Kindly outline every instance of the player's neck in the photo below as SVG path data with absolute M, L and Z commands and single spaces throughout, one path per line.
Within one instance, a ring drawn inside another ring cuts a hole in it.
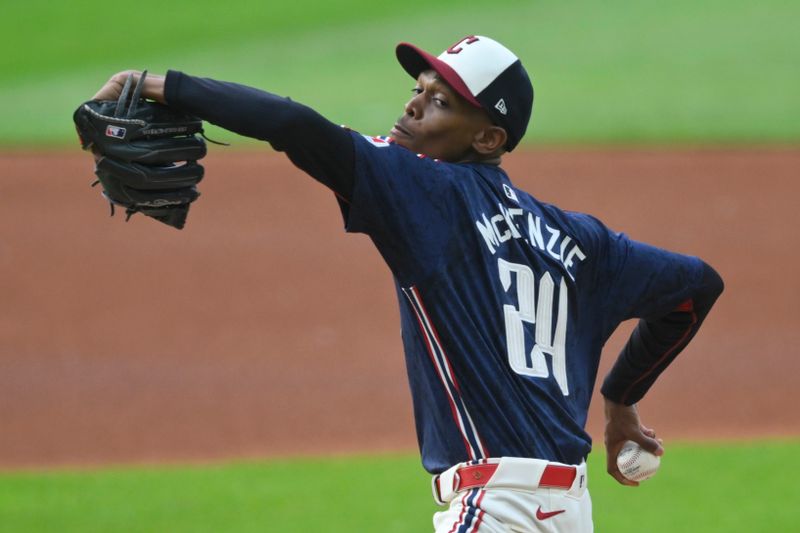
M 479 154 L 471 153 L 466 155 L 466 156 L 457 162 L 462 163 L 477 163 L 489 165 L 500 166 L 501 162 L 501 156 L 495 156 L 491 157 L 481 156 Z

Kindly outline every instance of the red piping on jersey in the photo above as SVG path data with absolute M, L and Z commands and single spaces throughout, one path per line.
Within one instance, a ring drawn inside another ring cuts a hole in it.
M 452 415 L 457 427 L 461 427 L 463 425 L 459 420 L 459 415 L 454 400 L 448 392 L 447 396 L 450 406 Z M 430 342 L 426 340 L 425 345 L 435 369 L 436 365 L 437 366 L 435 354 L 433 352 L 433 348 Z M 468 454 L 474 457 L 470 451 L 472 447 L 467 438 L 465 431 L 459 431 Z M 424 337 L 427 337 L 426 331 L 421 317 L 415 309 L 415 315 Z M 444 376 L 440 376 L 440 377 L 447 392 L 447 384 Z M 410 289 L 415 292 L 418 297 L 414 287 Z M 421 299 L 418 298 L 418 300 L 421 306 Z
M 461 394 L 460 387 L 456 379 L 455 380 L 455 375 L 449 361 L 449 358 L 445 358 L 445 362 L 447 366 L 449 372 L 452 377 L 455 388 L 459 395 Z M 411 289 L 416 295 L 420 305 L 424 314 L 429 317 L 432 316 L 428 312 L 416 287 L 412 287 Z M 434 336 L 439 346 L 443 346 L 436 329 L 431 322 L 431 329 Z
M 685 312 L 691 312 L 692 320 L 690 325 L 678 341 L 674 344 L 643 374 L 626 389 L 621 399 L 621 403 L 625 403 L 628 397 L 635 386 L 650 375 L 666 359 L 683 343 L 692 331 L 697 322 L 697 316 L 694 311 L 692 299 L 688 299 L 677 307 L 674 311 Z
M 444 355 L 444 359 L 456 390 L 461 397 L 463 402 L 463 397 L 461 394 L 460 387 L 456 378 L 448 357 L 447 357 L 437 331 L 431 320 L 430 326 L 434 336 Z M 491 455 L 481 438 L 475 427 L 474 429 L 475 439 L 477 440 L 483 453 L 484 457 L 490 457 Z M 422 310 L 425 315 L 430 318 L 431 315 L 428 313 L 420 294 L 416 286 L 411 287 L 411 289 L 415 294 Z
M 352 203 L 342 195 L 339 193 L 331 189 L 337 198 L 349 205 Z

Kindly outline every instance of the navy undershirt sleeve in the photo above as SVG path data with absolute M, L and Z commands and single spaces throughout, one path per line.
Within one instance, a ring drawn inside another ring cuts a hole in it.
M 697 332 L 706 316 L 723 290 L 724 284 L 718 273 L 708 265 L 703 263 L 702 281 L 691 293 L 686 301 L 662 316 L 648 317 L 641 319 L 603 383 L 601 390 L 603 396 L 615 402 L 631 405 L 637 402 L 643 397 L 659 376 L 692 339 Z
M 170 70 L 167 74 L 165 84 L 165 98 L 168 104 L 235 133 L 269 142 L 276 150 L 285 152 L 295 165 L 331 189 L 348 202 L 352 195 L 355 158 L 353 139 L 347 130 L 331 122 L 309 107 L 261 90 L 237 84 L 196 77 Z

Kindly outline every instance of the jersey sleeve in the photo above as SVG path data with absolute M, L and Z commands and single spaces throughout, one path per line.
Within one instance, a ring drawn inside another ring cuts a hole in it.
M 633 240 L 624 235 L 606 229 L 603 244 L 595 253 L 601 254 L 595 280 L 600 288 L 599 294 L 604 339 L 609 336 L 620 322 L 634 317 L 640 320 L 603 383 L 601 391 L 606 398 L 628 405 L 638 402 L 645 395 L 661 374 L 694 337 L 724 287 L 722 280 L 712 268 L 699 258 L 676 253 Z
M 609 335 L 620 322 L 633 318 L 656 318 L 664 315 L 692 296 L 702 284 L 704 263 L 698 258 L 673 252 L 630 239 L 627 235 L 608 230 L 607 243 L 603 259 L 605 263 L 596 275 L 607 278 L 602 296 L 606 311 L 604 323 Z
M 456 183 L 457 166 L 419 156 L 385 138 L 364 136 L 352 131 L 355 146 L 354 185 L 350 202 L 339 199 L 347 231 L 367 234 L 373 241 L 395 276 L 406 286 L 416 283 L 440 268 L 453 230 L 453 215 L 458 197 Z
M 289 99 L 258 89 L 234 83 L 192 76 L 171 69 L 166 75 L 165 86 L 165 97 L 169 105 L 196 115 L 204 120 L 244 136 L 267 141 L 277 150 L 284 152 L 296 166 L 330 188 L 340 197 L 349 198 L 352 188 L 353 164 L 353 143 L 348 131 L 334 124 L 312 109 Z

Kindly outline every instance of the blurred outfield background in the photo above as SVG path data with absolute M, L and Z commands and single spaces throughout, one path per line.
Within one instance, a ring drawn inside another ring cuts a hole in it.
M 735 144 L 796 145 L 800 139 L 800 44 L 796 28 L 800 15 L 800 2 L 786 0 L 622 1 L 378 3 L 356 0 L 230 1 L 49 2 L 0 0 L 0 145 L 4 150 L 77 146 L 70 113 L 114 72 L 130 67 L 160 73 L 169 68 L 261 87 L 313 106 L 332 120 L 369 133 L 383 133 L 396 118 L 413 84 L 393 59 L 394 44 L 405 39 L 437 52 L 468 32 L 493 36 L 517 52 L 533 76 L 537 101 L 527 141 L 532 144 Z M 265 461 L 200 467 L 0 473 L 0 531 L 284 531 L 428 531 L 434 507 L 428 496 L 428 480 L 414 456 Z M 603 472 L 601 448 L 594 453 L 591 461 L 597 530 L 606 531 L 793 531 L 800 521 L 798 489 L 793 481 L 799 447 L 798 442 L 680 445 L 669 450 L 679 468 L 667 468 L 642 491 L 618 488 Z M 250 142 L 210 127 L 209 136 L 249 147 Z
M 75 142 L 69 114 L 115 72 L 131 67 L 161 73 L 170 68 L 264 88 L 313 106 L 334 121 L 373 134 L 384 133 L 396 118 L 412 84 L 393 58 L 394 44 L 405 39 L 437 53 L 468 32 L 493 36 L 517 52 L 532 75 L 537 99 L 527 141 L 555 143 L 732 142 L 740 143 L 791 142 L 800 139 L 800 40 L 796 31 L 800 4 L 790 0 L 622 1 L 529 1 L 408 3 L 307 0 L 280 1 L 144 0 L 131 4 L 78 1 L 63 2 L 2 0 L 0 23 L 0 117 L 0 145 L 55 145 Z

